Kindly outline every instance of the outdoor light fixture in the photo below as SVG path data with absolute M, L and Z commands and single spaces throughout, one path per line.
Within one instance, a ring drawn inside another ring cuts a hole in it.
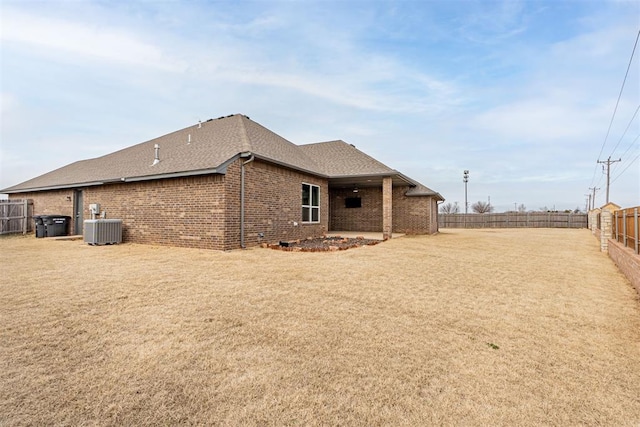
M 354 186 L 353 193 L 358 193 L 359 191 L 358 187 L 356 186 Z

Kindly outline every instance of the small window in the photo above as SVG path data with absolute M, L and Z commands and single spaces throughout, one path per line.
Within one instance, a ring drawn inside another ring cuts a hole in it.
M 320 190 L 319 186 L 308 184 L 302 184 L 302 223 L 319 223 L 320 196 Z
M 345 199 L 345 208 L 361 208 L 362 206 L 360 197 L 349 197 Z

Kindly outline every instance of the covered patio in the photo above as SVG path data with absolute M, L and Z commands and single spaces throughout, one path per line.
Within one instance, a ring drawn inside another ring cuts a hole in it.
M 394 173 L 341 176 L 329 179 L 329 235 L 338 235 L 346 237 L 362 236 L 366 233 L 377 239 L 385 240 L 405 234 L 426 234 L 437 232 L 437 200 L 442 200 L 442 196 L 394 170 Z

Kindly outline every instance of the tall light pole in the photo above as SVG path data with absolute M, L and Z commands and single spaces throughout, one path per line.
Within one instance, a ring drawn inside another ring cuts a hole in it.
M 465 187 L 465 214 L 469 213 L 468 212 L 468 208 L 467 191 L 467 185 L 469 177 L 469 170 L 464 170 L 463 175 L 463 180 Z

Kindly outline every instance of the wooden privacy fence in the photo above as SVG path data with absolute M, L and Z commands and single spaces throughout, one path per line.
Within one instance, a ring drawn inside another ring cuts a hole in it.
M 588 215 L 579 213 L 536 212 L 518 213 L 513 212 L 511 213 L 460 214 L 438 214 L 438 224 L 440 228 L 587 228 L 588 224 Z
M 19 233 L 25 234 L 33 230 L 33 201 L 29 199 L 16 199 L 12 200 L 0 200 L 0 234 Z
M 636 254 L 640 254 L 639 234 L 640 230 L 640 222 L 639 213 L 640 207 L 635 207 L 613 211 L 613 238 L 626 247 L 633 249 Z

